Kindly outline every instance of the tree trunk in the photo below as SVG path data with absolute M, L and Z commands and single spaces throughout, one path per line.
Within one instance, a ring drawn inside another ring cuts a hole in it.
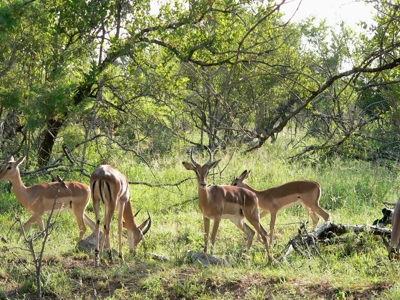
M 47 121 L 47 129 L 45 133 L 43 141 L 42 141 L 39 153 L 38 163 L 40 167 L 47 165 L 49 161 L 55 141 L 59 132 L 65 121 L 65 119 L 58 119 L 52 118 Z
M 55 141 L 62 126 L 64 125 L 68 118 L 68 113 L 66 109 L 63 116 L 58 118 L 50 118 L 47 122 L 47 129 L 45 133 L 44 138 L 41 144 L 39 152 L 38 163 L 40 167 L 47 165 L 50 159 Z M 89 96 L 93 85 L 93 83 L 83 83 L 78 89 L 74 97 L 74 105 L 77 106 L 88 96 Z

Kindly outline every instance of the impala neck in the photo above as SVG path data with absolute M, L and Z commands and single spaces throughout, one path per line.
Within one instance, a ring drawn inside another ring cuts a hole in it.
M 258 190 L 252 187 L 245 183 L 244 183 L 243 187 L 253 192 L 258 196 L 258 194 L 262 193 L 264 191 Z
M 199 186 L 198 191 L 199 197 L 199 201 L 205 203 L 203 202 L 208 203 L 209 201 L 209 192 L 208 188 L 200 188 Z
M 27 188 L 23 183 L 21 179 L 20 173 L 19 172 L 11 179 L 9 179 L 12 185 L 14 193 L 16 197 L 22 205 L 26 207 L 27 205 L 31 205 L 30 204 L 29 198 L 30 199 L 29 195 L 27 191 Z
M 130 230 L 137 230 L 137 226 L 135 221 L 135 217 L 133 213 L 133 209 L 131 201 L 128 201 L 125 205 L 123 213 L 124 220 L 126 225 L 126 228 Z

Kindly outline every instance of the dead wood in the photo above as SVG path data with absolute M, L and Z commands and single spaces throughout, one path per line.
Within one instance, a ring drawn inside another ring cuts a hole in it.
M 348 233 L 358 234 L 362 232 L 371 233 L 375 235 L 379 235 L 383 238 L 390 238 L 391 233 L 390 229 L 374 225 L 346 225 L 333 223 L 328 221 L 314 231 L 309 233 L 306 226 L 307 222 L 303 223 L 298 230 L 298 235 L 290 239 L 283 253 L 283 259 L 286 259 L 289 254 L 294 250 L 302 255 L 308 257 L 310 260 L 315 254 L 326 263 L 319 250 L 318 244 L 332 244 L 335 237 Z
M 394 209 L 383 208 L 382 211 L 383 217 L 380 219 L 375 220 L 373 223 L 373 225 L 375 225 L 379 227 L 383 227 L 389 224 L 391 224 L 392 220 L 392 217 Z M 392 203 L 386 202 L 383 203 L 387 205 L 392 205 Z

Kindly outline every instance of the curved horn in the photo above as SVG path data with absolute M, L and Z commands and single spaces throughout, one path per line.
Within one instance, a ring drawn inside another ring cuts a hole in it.
M 191 150 L 190 154 L 190 158 L 193 164 L 197 166 L 198 165 L 200 164 L 194 160 L 193 155 L 194 147 L 192 147 Z
M 139 227 L 139 229 L 140 229 L 142 233 L 142 237 L 148 232 L 151 227 L 152 223 L 152 221 L 150 213 L 147 210 L 148 215 L 148 219 L 142 223 Z
M 140 208 L 135 214 L 134 217 L 136 217 L 141 210 Z
M 213 157 L 211 150 L 207 147 L 205 145 L 205 149 L 207 149 L 209 153 L 209 157 L 210 157 L 208 162 L 205 164 L 210 165 L 212 163 Z

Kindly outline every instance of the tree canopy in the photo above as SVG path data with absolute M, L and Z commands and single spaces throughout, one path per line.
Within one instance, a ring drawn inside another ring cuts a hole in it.
M 11 0 L 0 3 L 0 120 L 1 124 L 0 145 L 3 157 L 20 152 L 36 158 L 39 166 L 44 166 L 57 159 L 71 159 L 71 154 L 85 162 L 88 149 L 93 147 L 98 155 L 96 163 L 107 161 L 109 143 L 145 156 L 163 155 L 179 146 L 207 145 L 213 148 L 244 145 L 248 152 L 260 148 L 268 141 L 273 142 L 280 133 L 291 133 L 298 148 L 296 157 L 318 152 L 324 155 L 337 154 L 371 160 L 385 158 L 396 162 L 399 157 L 399 124 L 400 4 L 398 0 L 380 1 L 368 0 L 376 9 L 373 22 L 362 22 L 358 31 L 343 24 L 335 28 L 328 27 L 325 22 L 310 18 L 299 22 L 285 21 L 280 9 L 287 1 L 222 1 L 163 1 L 156 13 L 151 9 L 152 0 L 134 2 L 122 0 L 64 1 Z

